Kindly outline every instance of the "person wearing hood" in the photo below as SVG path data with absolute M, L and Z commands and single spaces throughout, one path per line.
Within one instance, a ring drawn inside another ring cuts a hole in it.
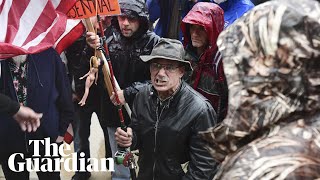
M 49 161 L 45 160 L 45 147 L 41 145 L 39 149 L 34 149 L 33 143 L 30 143 L 30 140 L 43 140 L 49 136 L 50 142 L 58 145 L 62 143 L 63 138 L 69 125 L 73 121 L 74 115 L 74 111 L 71 94 L 71 89 L 64 65 L 59 55 L 52 47 L 48 49 L 34 54 L 17 56 L 0 61 L 1 72 L 0 85 L 0 91 L 4 94 L 20 104 L 22 106 L 27 106 L 31 108 L 35 111 L 43 114 L 41 118 L 41 126 L 34 132 L 24 132 L 20 130 L 19 124 L 15 122 L 14 117 L 0 113 L 1 124 L 0 129 L 0 143 L 2 147 L 0 150 L 0 163 L 6 179 L 29 179 L 29 173 L 26 169 L 18 173 L 10 169 L 8 163 L 9 156 L 15 153 L 21 153 L 26 157 L 32 157 L 36 151 L 40 153 L 40 161 L 44 163 Z M 60 180 L 60 172 L 37 172 L 37 173 L 39 180 L 48 179 Z M 15 166 L 24 161 L 18 158 L 14 160 Z M 48 166 L 53 166 L 53 164 L 48 164 Z
M 107 40 L 111 62 L 115 77 L 117 80 L 121 89 L 117 93 L 122 104 L 128 103 L 130 105 L 132 104 L 136 93 L 150 80 L 150 74 L 148 65 L 141 60 L 139 56 L 142 55 L 149 55 L 153 49 L 154 45 L 158 42 L 159 38 L 156 34 L 148 30 L 148 12 L 144 0 L 119 0 L 121 14 L 112 20 L 112 31 L 107 35 Z M 117 107 L 113 105 L 117 104 L 113 95 L 112 99 L 111 101 L 106 92 L 102 98 L 101 113 L 101 118 L 106 122 L 101 125 L 108 127 L 109 138 L 113 156 L 117 150 L 117 146 L 114 138 L 114 134 L 116 127 L 120 127 L 120 121 Z M 123 178 L 124 179 L 130 179 L 129 170 L 122 165 L 115 165 L 115 170 L 112 174 L 113 179 Z M 86 36 L 87 43 L 93 48 L 99 47 L 100 45 L 98 36 L 93 33 L 88 32 Z M 130 121 L 130 118 L 124 110 L 124 117 L 127 125 Z
M 150 16 L 150 21 L 153 23 L 157 21 L 154 31 L 155 33 L 161 37 L 176 39 L 180 39 L 181 42 L 182 40 L 183 35 L 180 29 L 180 24 L 181 20 L 190 10 L 197 2 L 214 2 L 211 0 L 146 0 L 146 2 Z
M 254 7 L 254 4 L 250 1 L 252 0 L 212 0 L 221 7 L 224 11 L 224 17 L 225 23 L 224 27 L 226 28 L 234 22 L 234 21 L 243 16 L 244 12 L 245 13 Z
M 227 110 L 228 92 L 226 80 L 223 69 L 222 59 L 217 47 L 216 42 L 219 35 L 222 31 L 224 27 L 223 10 L 217 5 L 213 3 L 199 2 L 192 8 L 182 21 L 181 28 L 185 38 L 184 43 L 186 51 L 186 59 L 189 60 L 192 65 L 194 70 L 192 72 L 185 75 L 185 80 L 196 90 L 206 97 L 217 112 L 219 123 L 225 117 Z

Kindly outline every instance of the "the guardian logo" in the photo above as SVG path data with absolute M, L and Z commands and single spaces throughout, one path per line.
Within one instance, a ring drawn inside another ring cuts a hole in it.
M 71 150 L 71 146 L 67 144 L 61 144 L 58 148 L 58 145 L 54 143 L 52 145 L 50 142 L 50 138 L 46 138 L 43 140 L 29 140 L 29 145 L 33 144 L 34 151 L 32 157 L 27 157 L 22 153 L 15 153 L 10 156 L 8 160 L 8 165 L 11 170 L 15 172 L 22 172 L 26 170 L 30 172 L 32 171 L 51 172 L 58 172 L 61 170 L 61 166 L 68 172 L 81 171 L 79 172 L 105 171 L 114 172 L 114 162 L 113 158 L 99 158 L 101 159 L 93 158 L 89 158 L 86 163 L 85 159 L 85 153 L 80 153 L 80 157 L 77 157 L 77 153 L 73 153 L 65 154 L 64 149 Z M 44 146 L 45 150 L 44 156 L 40 156 L 40 146 Z M 71 163 L 72 163 L 72 167 L 70 168 Z M 64 158 L 68 156 L 70 158 Z M 21 159 L 24 161 L 20 161 Z M 109 169 L 106 168 L 109 167 Z

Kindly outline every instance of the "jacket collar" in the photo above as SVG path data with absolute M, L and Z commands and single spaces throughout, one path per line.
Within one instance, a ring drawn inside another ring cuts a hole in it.
M 175 103 L 180 95 L 181 95 L 181 91 L 185 88 L 186 85 L 184 81 L 182 79 L 181 82 L 179 86 L 175 92 L 169 97 L 164 100 L 160 100 L 159 96 L 158 98 L 158 94 L 157 92 L 153 86 L 151 86 L 150 91 L 150 95 L 155 102 L 157 102 L 157 105 L 161 104 L 159 105 L 163 106 L 167 106 L 168 109 L 172 104 L 176 104 Z

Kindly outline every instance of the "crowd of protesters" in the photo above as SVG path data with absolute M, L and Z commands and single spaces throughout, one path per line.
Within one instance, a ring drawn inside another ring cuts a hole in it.
M 270 2 L 243 0 L 119 0 L 121 15 L 102 18 L 103 26 L 98 27 L 97 18 L 91 18 L 97 32 L 86 32 L 65 51 L 67 61 L 65 67 L 60 57 L 52 48 L 36 54 L 17 56 L 0 62 L 1 71 L 0 76 L 0 142 L 8 147 L 0 150 L 0 162 L 6 179 L 29 179 L 29 172 L 14 172 L 8 166 L 8 158 L 12 153 L 20 152 L 29 157 L 35 150 L 27 145 L 28 140 L 49 137 L 52 143 L 61 144 L 68 125 L 72 122 L 74 133 L 74 149 L 77 154 L 84 153 L 86 164 L 90 164 L 90 145 L 89 140 L 92 113 L 97 114 L 104 136 L 106 158 L 111 157 L 116 158 L 117 151 L 129 148 L 138 150 L 138 179 L 145 180 L 218 179 L 251 178 L 255 175 L 260 178 L 264 178 L 264 174 L 258 176 L 250 165 L 239 160 L 238 156 L 246 158 L 249 153 L 256 154 L 255 160 L 247 159 L 253 163 L 261 158 L 258 151 L 251 152 L 250 148 L 260 144 L 262 154 L 269 148 L 261 148 L 261 143 L 281 135 L 272 130 L 273 126 L 286 130 L 286 123 L 291 123 L 289 131 L 298 126 L 311 133 L 313 138 L 319 140 L 318 108 L 311 108 L 310 104 L 319 105 L 318 87 L 320 83 L 315 61 L 319 55 L 320 39 L 307 29 L 311 27 L 308 22 L 312 22 L 318 26 L 320 22 L 312 20 L 320 16 L 319 9 L 313 8 L 312 3 L 319 7 L 319 3 L 312 0 L 306 4 L 303 0 L 284 1 L 276 0 Z M 94 57 L 98 51 L 104 52 L 110 60 L 114 77 L 120 88 L 110 93 L 105 80 L 105 61 Z M 276 166 L 287 174 L 280 173 L 279 177 L 305 177 L 301 175 L 307 173 L 306 177 L 317 177 L 320 166 L 309 164 L 306 171 L 300 170 L 297 174 L 283 170 L 282 165 Z M 128 180 L 134 176 L 128 167 L 118 163 L 111 175 L 112 180 Z M 39 179 L 60 179 L 60 172 L 37 172 Z M 71 180 L 88 180 L 92 173 L 76 171 Z M 309 152 L 320 155 L 319 143 L 315 143 Z M 295 2 L 305 5 L 300 14 L 294 10 Z M 132 110 L 132 115 L 129 110 L 119 111 L 125 104 Z M 284 133 L 288 139 L 300 133 Z M 301 35 L 301 39 L 287 32 L 291 27 L 297 28 L 289 31 L 294 34 Z M 292 151 L 277 145 L 278 150 L 286 152 Z M 297 83 L 308 85 L 308 88 L 300 87 Z M 107 44 L 108 51 L 103 49 L 103 43 Z M 40 156 L 44 156 L 44 149 L 40 149 Z M 272 17 L 279 21 L 271 22 Z M 315 75 L 306 75 L 308 71 Z M 123 117 L 125 124 L 120 124 Z M 289 88 L 284 85 L 287 80 Z M 312 124 L 316 129 L 310 130 Z M 187 164 L 184 170 L 182 164 Z M 319 164 L 320 160 L 313 160 Z

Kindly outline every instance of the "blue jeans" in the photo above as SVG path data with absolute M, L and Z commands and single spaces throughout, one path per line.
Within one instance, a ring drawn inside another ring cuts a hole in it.
M 116 163 L 114 167 L 115 170 L 112 174 L 112 180 L 130 180 L 130 173 L 129 168 L 122 165 L 117 165 Z M 108 127 L 109 139 L 111 149 L 112 153 L 112 157 L 114 158 L 114 156 L 118 149 L 117 144 L 115 140 L 115 134 L 116 128 L 114 127 Z

